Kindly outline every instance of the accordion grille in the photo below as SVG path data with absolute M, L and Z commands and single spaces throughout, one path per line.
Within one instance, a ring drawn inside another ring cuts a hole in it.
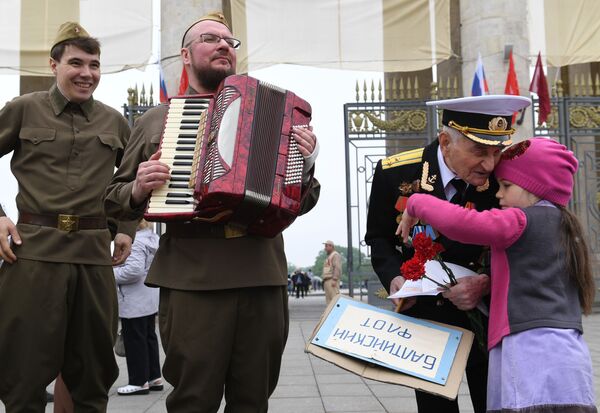
M 207 184 L 216 179 L 220 177 L 226 173 L 226 169 L 222 165 L 219 154 L 218 149 L 217 142 L 214 140 L 208 144 L 206 160 L 203 171 L 203 183 Z
M 224 175 L 227 171 L 222 164 L 219 153 L 217 140 L 212 139 L 207 144 L 206 153 L 207 153 L 203 168 L 203 184 L 208 184 L 212 181 Z M 210 131 L 210 136 L 217 136 L 220 128 L 224 113 L 233 99 L 236 92 L 234 88 L 226 87 L 217 97 L 215 103 L 215 109 L 211 120 Z

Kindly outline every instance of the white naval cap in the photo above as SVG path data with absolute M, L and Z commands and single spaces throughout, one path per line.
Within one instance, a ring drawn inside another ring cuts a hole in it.
M 525 108 L 531 104 L 531 99 L 523 96 L 505 95 L 485 95 L 425 102 L 429 106 L 436 106 L 443 110 L 442 119 L 442 124 L 457 130 L 470 139 L 483 145 L 500 146 L 509 146 L 512 142 L 510 136 L 516 131 L 511 126 L 513 113 Z

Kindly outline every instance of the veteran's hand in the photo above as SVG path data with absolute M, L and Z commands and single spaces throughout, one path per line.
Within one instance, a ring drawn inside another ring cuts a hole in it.
M 392 301 L 396 307 L 402 299 L 402 305 L 399 310 L 400 313 L 412 307 L 416 302 L 416 297 L 403 298 L 405 299 L 393 298 Z M 390 296 L 400 290 L 405 282 L 405 278 L 401 276 L 398 276 L 391 280 L 390 289 Z
M 400 224 L 399 224 L 395 234 L 401 236 L 403 242 L 406 243 L 409 237 L 411 228 L 418 223 L 418 218 L 409 215 L 407 211 L 403 211 L 401 220 Z
M 457 279 L 457 284 L 453 286 L 452 285 L 448 291 L 443 292 L 443 296 L 448 299 L 459 309 L 465 311 L 475 308 L 483 296 L 489 294 L 490 290 L 490 280 L 488 275 L 484 274 L 477 274 L 479 275 L 470 276 Z
M 113 265 L 119 265 L 123 264 L 131 252 L 132 243 L 132 239 L 129 235 L 122 233 L 117 233 L 114 240 L 114 250 L 112 260 Z
M 159 150 L 149 158 L 149 160 L 139 164 L 131 195 L 133 204 L 137 206 L 142 204 L 149 195 L 151 191 L 158 188 L 167 182 L 170 178 L 169 166 L 159 161 L 162 152 Z
M 309 126 L 307 127 L 294 127 L 291 134 L 298 144 L 298 148 L 301 153 L 305 158 L 311 155 L 315 149 L 317 140 L 316 136 L 313 132 L 313 126 Z
M 5 262 L 13 264 L 17 259 L 17 258 L 10 246 L 9 236 L 12 237 L 12 241 L 17 245 L 21 245 L 22 241 L 15 225 L 10 218 L 4 216 L 0 218 L 0 256 Z

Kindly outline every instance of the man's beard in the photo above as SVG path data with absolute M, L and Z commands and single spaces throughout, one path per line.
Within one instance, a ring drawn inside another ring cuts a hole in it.
M 205 90 L 212 91 L 216 91 L 220 83 L 228 76 L 235 74 L 235 69 L 232 67 L 228 69 L 215 69 L 210 67 L 206 68 L 201 68 L 195 67 L 192 63 L 192 68 L 196 78 L 200 84 Z

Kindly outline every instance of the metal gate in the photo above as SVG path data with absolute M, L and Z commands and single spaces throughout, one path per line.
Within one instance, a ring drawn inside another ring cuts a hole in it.
M 350 295 L 352 295 L 354 284 L 378 281 L 370 264 L 370 250 L 364 241 L 369 194 L 376 165 L 379 160 L 389 155 L 427 145 L 437 134 L 437 118 L 435 108 L 427 107 L 424 100 L 403 100 L 405 101 L 350 103 L 344 105 L 345 133 L 346 177 L 348 257 L 348 274 Z M 369 301 L 373 298 L 370 292 Z

